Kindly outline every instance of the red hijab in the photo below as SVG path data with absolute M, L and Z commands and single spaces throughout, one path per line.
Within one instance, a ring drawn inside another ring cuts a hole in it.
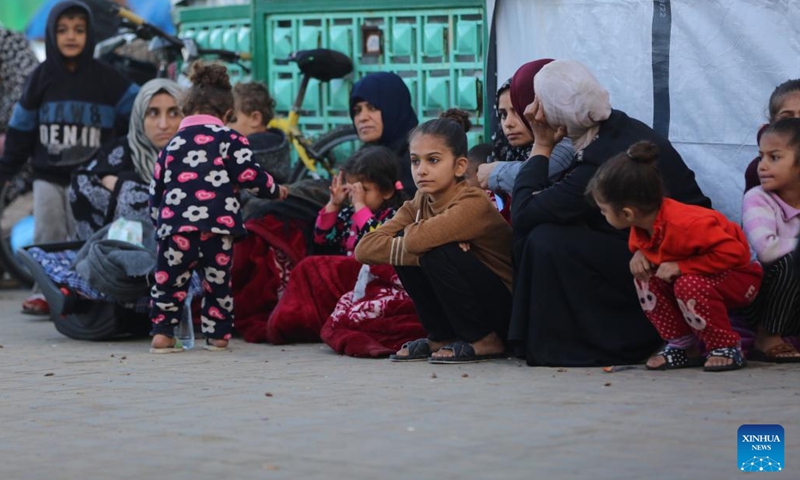
M 555 60 L 551 59 L 541 59 L 523 64 L 514 74 L 511 80 L 510 91 L 510 97 L 512 105 L 516 113 L 532 134 L 532 127 L 524 116 L 523 113 L 526 107 L 533 102 L 535 94 L 533 84 L 534 76 L 546 65 Z

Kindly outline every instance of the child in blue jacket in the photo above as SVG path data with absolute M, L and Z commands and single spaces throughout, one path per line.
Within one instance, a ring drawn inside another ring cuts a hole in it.
M 0 161 L 0 182 L 8 181 L 31 157 L 33 169 L 34 219 L 34 243 L 62 242 L 74 236 L 74 226 L 67 196 L 67 191 L 72 171 L 102 145 L 125 131 L 132 109 L 133 101 L 139 89 L 114 69 L 94 59 L 93 54 L 95 42 L 90 9 L 81 1 L 65 0 L 55 5 L 49 13 L 46 34 L 46 60 L 35 69 L 28 78 L 24 92 L 14 109 L 6 136 L 4 154 Z

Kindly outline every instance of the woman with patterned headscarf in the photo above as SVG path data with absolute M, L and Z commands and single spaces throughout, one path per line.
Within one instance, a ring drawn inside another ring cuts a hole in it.
M 497 193 L 511 193 L 517 175 L 528 158 L 535 139 L 532 128 L 524 117 L 524 108 L 533 101 L 534 95 L 533 77 L 545 66 L 554 60 L 542 59 L 523 64 L 513 76 L 498 89 L 495 106 L 495 110 L 501 127 L 492 138 L 495 162 L 484 164 L 478 167 L 478 179 L 482 187 Z M 573 160 L 574 152 L 569 139 L 563 139 L 553 150 L 549 164 L 549 177 L 553 180 L 557 180 L 563 171 L 567 169 Z
M 29 74 L 39 63 L 24 34 L 17 33 L 0 26 L 0 156 L 5 143 L 4 138 L 14 106 L 19 100 L 22 95 L 25 82 Z
M 640 140 L 650 140 L 659 147 L 659 166 L 666 189 L 674 199 L 689 204 L 710 206 L 710 202 L 697 185 L 694 175 L 668 140 L 643 123 L 611 107 L 608 93 L 585 66 L 575 61 L 555 61 L 543 67 L 533 80 L 537 98 L 525 109 L 526 118 L 532 126 L 536 140 L 531 157 L 519 172 L 512 195 L 512 223 L 515 233 L 514 257 L 517 268 L 514 282 L 513 309 L 509 336 L 529 365 L 592 366 L 638 363 L 644 361 L 658 346 L 661 340 L 642 312 L 629 268 L 631 256 L 627 243 L 628 232 L 610 226 L 596 208 L 588 203 L 584 196 L 587 185 L 600 165 Z M 574 162 L 560 181 L 553 183 L 548 177 L 548 162 L 554 147 L 566 134 L 577 152 Z
M 149 195 L 148 188 L 158 153 L 176 133 L 181 120 L 181 116 L 177 101 L 182 89 L 172 80 L 156 79 L 148 82 L 141 88 L 134 102 L 127 136 L 119 139 L 99 152 L 92 161 L 73 175 L 69 195 L 71 207 L 76 221 L 76 232 L 79 239 L 86 239 L 99 229 L 121 217 L 131 220 L 149 221 L 148 203 Z

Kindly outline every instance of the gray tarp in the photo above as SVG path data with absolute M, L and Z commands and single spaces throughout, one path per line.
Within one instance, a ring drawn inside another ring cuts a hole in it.
M 611 94 L 612 105 L 652 126 L 655 112 L 663 121 L 665 109 L 655 108 L 653 75 L 654 9 L 657 28 L 667 27 L 667 36 L 656 34 L 656 44 L 664 46 L 661 53 L 669 59 L 668 75 L 662 85 L 667 92 L 669 138 L 698 176 L 698 181 L 717 209 L 739 221 L 744 169 L 756 154 L 755 136 L 759 126 L 766 121 L 768 98 L 778 84 L 791 78 L 800 78 L 800 0 L 534 0 L 487 0 L 487 11 L 492 12 L 497 2 L 496 20 L 498 77 L 502 83 L 523 62 L 544 57 L 579 60 L 587 65 Z

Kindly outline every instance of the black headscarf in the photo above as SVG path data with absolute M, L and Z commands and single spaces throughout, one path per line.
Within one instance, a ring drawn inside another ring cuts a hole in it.
M 359 101 L 366 101 L 381 111 L 383 126 L 382 136 L 377 143 L 387 147 L 398 153 L 407 142 L 408 133 L 419 123 L 417 116 L 412 106 L 410 93 L 405 83 L 397 74 L 385 72 L 379 72 L 366 75 L 353 86 L 350 98 L 350 109 L 351 119 L 355 118 L 353 108 Z
M 411 173 L 408 146 L 408 135 L 411 130 L 418 125 L 418 118 L 412 106 L 410 93 L 404 81 L 397 74 L 385 72 L 377 72 L 365 76 L 354 85 L 350 97 L 350 109 L 351 121 L 354 117 L 354 106 L 361 101 L 365 101 L 380 110 L 383 126 L 382 136 L 376 143 L 390 149 L 398 155 L 400 162 L 400 179 L 406 193 L 412 196 L 416 190 Z

